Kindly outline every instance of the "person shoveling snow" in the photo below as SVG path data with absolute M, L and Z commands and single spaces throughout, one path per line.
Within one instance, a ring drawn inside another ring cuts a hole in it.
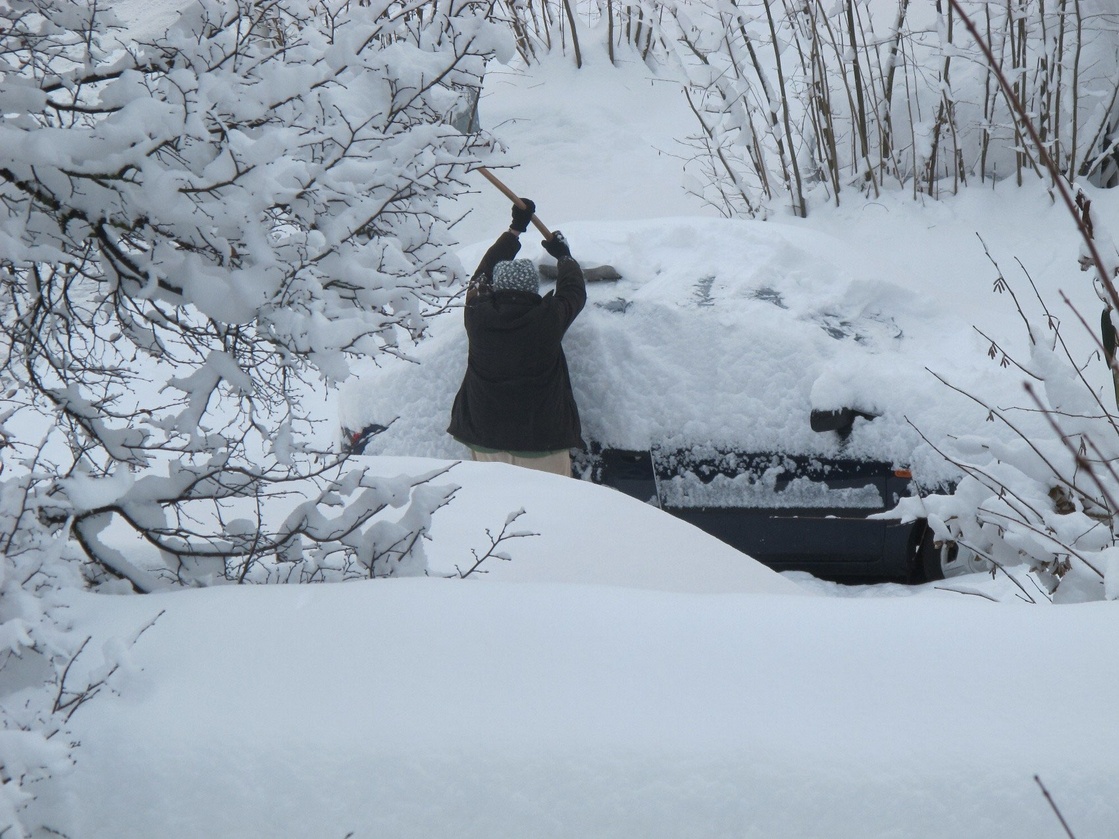
M 539 293 L 539 271 L 529 259 L 514 259 L 520 248 L 519 237 L 532 221 L 536 204 L 523 198 L 512 207 L 512 224 L 487 251 L 472 276 L 466 295 L 464 318 L 469 344 L 467 368 L 453 405 L 447 432 L 470 448 L 474 460 L 503 462 L 571 476 L 570 448 L 583 446 L 579 414 L 573 393 L 561 340 L 586 303 L 587 293 L 583 273 L 559 230 L 541 243 L 557 261 L 557 287 L 542 297 Z

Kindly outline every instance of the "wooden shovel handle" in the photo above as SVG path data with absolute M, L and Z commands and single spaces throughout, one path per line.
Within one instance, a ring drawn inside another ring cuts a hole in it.
M 477 171 L 479 172 L 514 203 L 519 209 L 525 209 L 526 206 L 522 199 L 493 174 L 487 167 L 477 167 Z M 552 233 L 534 213 L 531 220 L 533 224 L 547 241 L 553 237 Z

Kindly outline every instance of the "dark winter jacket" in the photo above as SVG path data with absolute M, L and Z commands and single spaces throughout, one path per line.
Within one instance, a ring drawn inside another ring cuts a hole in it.
M 559 260 L 556 288 L 543 297 L 526 292 L 491 289 L 492 271 L 497 262 L 513 259 L 521 246 L 516 236 L 506 232 L 490 247 L 474 274 L 466 301 L 464 319 L 469 342 L 467 370 L 452 409 L 448 433 L 467 445 L 500 451 L 545 453 L 583 446 L 580 421 L 561 342 L 565 332 L 585 305 L 586 292 L 582 269 L 572 257 Z

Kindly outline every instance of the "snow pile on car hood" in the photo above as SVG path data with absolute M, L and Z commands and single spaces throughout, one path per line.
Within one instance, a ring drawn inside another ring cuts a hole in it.
M 950 471 L 927 443 L 983 422 L 988 412 L 965 395 L 931 380 L 935 372 L 963 391 L 996 399 L 1009 385 L 986 355 L 986 344 L 966 322 L 939 309 L 934 301 L 881 279 L 846 275 L 827 257 L 847 247 L 824 234 L 780 223 L 689 218 L 568 225 L 565 233 L 583 267 L 607 263 L 621 271 L 622 280 L 589 284 L 588 304 L 564 341 L 586 440 L 618 448 L 714 446 L 740 450 L 881 459 L 921 470 L 926 479 L 939 480 Z M 361 372 L 343 388 L 340 411 L 343 426 L 357 430 L 371 423 L 390 426 L 369 446 L 368 453 L 444 457 L 467 457 L 468 451 L 445 433 L 450 406 L 465 369 L 467 346 L 459 310 L 437 319 L 428 338 L 412 352 L 413 362 L 397 361 Z M 844 408 L 878 416 L 870 422 L 859 418 L 846 442 L 835 432 L 813 432 L 809 423 L 810 411 Z M 463 263 L 472 268 L 490 242 L 482 242 L 462 251 Z M 530 239 L 520 254 L 544 263 L 551 259 Z

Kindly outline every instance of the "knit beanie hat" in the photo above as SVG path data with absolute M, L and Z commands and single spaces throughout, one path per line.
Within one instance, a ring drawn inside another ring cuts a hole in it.
M 539 273 L 534 263 L 528 259 L 518 259 L 509 261 L 501 261 L 495 265 L 493 273 L 493 289 L 498 290 L 513 290 L 539 294 Z

